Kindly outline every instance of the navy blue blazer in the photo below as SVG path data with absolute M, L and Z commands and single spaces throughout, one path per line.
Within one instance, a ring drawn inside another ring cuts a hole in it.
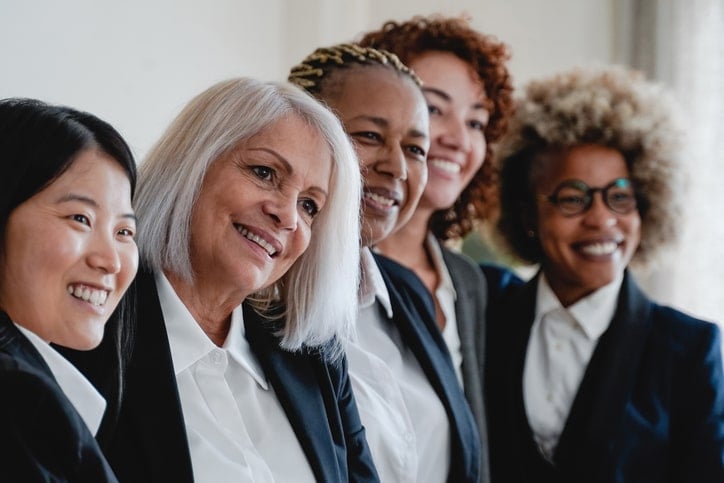
M 541 481 L 570 482 L 698 482 L 724 482 L 724 379 L 722 365 L 720 332 L 717 327 L 651 301 L 637 286 L 630 274 L 626 272 L 612 323 L 600 339 L 585 373 L 562 433 L 551 465 L 539 457 L 524 410 L 522 380 L 527 345 L 534 317 L 537 277 L 524 285 L 511 288 L 496 306 L 496 323 L 489 326 L 486 384 L 492 481 L 509 483 Z
M 386 257 L 374 254 L 389 293 L 395 322 L 403 338 L 412 350 L 431 384 L 444 406 L 450 422 L 451 435 L 451 459 L 450 472 L 447 481 L 453 483 L 478 482 L 480 471 L 480 443 L 475 421 L 456 376 L 447 347 L 436 324 L 434 307 L 430 294 L 416 275 L 408 269 Z
M 135 283 L 138 300 L 135 344 L 125 377 L 126 383 L 121 406 L 117 420 L 112 417 L 113 411 L 108 411 L 103 423 L 103 447 L 121 482 L 157 482 L 192 483 L 193 475 L 185 427 L 167 335 L 153 274 L 139 273 Z M 326 363 L 317 354 L 293 353 L 282 350 L 272 328 L 251 309 L 244 304 L 244 317 L 246 337 L 288 417 L 316 478 L 319 482 L 374 482 L 378 479 L 364 435 L 344 361 L 336 365 Z M 97 377 L 87 359 L 79 359 L 81 369 Z M 103 381 L 98 381 L 98 386 L 103 387 Z
M 0 312 L 0 426 L 2 434 L 0 438 L 0 482 L 15 482 L 55 481 L 60 482 L 113 482 L 117 481 L 94 438 L 82 419 L 57 383 L 48 366 L 32 344 L 13 324 L 4 312 Z

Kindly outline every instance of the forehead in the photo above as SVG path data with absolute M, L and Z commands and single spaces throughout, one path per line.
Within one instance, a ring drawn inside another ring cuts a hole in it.
M 336 87 L 327 100 L 328 104 L 344 121 L 359 116 L 383 117 L 391 122 L 406 124 L 420 130 L 427 130 L 428 119 L 427 104 L 419 88 L 412 79 L 390 67 L 379 65 L 356 65 L 353 67 L 337 71 L 335 75 Z
M 486 99 L 486 95 L 483 84 L 477 72 L 465 61 L 450 52 L 438 51 L 428 51 L 417 56 L 408 64 L 423 81 L 424 86 L 438 89 L 444 91 L 455 100 L 467 104 L 481 103 Z
M 604 146 L 583 144 L 562 150 L 552 150 L 538 156 L 535 161 L 531 172 L 533 184 L 541 191 L 551 191 L 565 180 L 576 179 L 580 180 L 592 187 L 601 187 L 606 185 L 616 178 L 629 177 L 629 171 L 623 156 L 618 150 Z

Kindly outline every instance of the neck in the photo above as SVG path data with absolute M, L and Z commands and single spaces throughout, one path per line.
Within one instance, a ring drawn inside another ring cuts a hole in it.
M 429 261 L 425 248 L 425 242 L 428 231 L 429 216 L 423 214 L 415 211 L 410 220 L 404 225 L 392 234 L 376 244 L 377 250 L 384 255 L 416 271 L 418 267 L 424 267 L 429 265 Z
M 163 272 L 176 293 L 201 328 L 211 341 L 218 346 L 222 346 L 229 332 L 232 312 L 249 295 L 238 290 L 230 290 L 226 287 L 220 287 L 212 281 L 201 280 L 197 278 L 190 282 L 171 272 Z

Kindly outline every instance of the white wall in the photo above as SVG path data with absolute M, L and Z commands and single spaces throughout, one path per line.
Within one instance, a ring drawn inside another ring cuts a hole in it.
M 27 96 L 88 110 L 114 124 L 127 139 L 138 157 L 142 157 L 182 105 L 213 82 L 236 75 L 247 75 L 276 80 L 284 79 L 289 68 L 317 47 L 352 39 L 368 28 L 376 28 L 387 19 L 403 20 L 413 15 L 440 12 L 448 14 L 470 13 L 476 27 L 507 42 L 513 50 L 512 68 L 517 85 L 533 77 L 577 64 L 613 60 L 613 0 L 395 0 L 120 0 L 0 0 L 0 97 Z

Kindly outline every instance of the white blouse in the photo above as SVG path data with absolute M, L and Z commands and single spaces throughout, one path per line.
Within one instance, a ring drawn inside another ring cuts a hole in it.
M 314 475 L 301 446 L 273 389 L 268 383 L 244 335 L 243 315 L 241 305 L 233 311 L 229 334 L 222 348 L 218 347 L 208 338 L 179 298 L 164 275 L 156 274 L 156 284 L 168 335 L 189 445 L 195 482 L 204 483 L 239 482 L 315 482 Z

